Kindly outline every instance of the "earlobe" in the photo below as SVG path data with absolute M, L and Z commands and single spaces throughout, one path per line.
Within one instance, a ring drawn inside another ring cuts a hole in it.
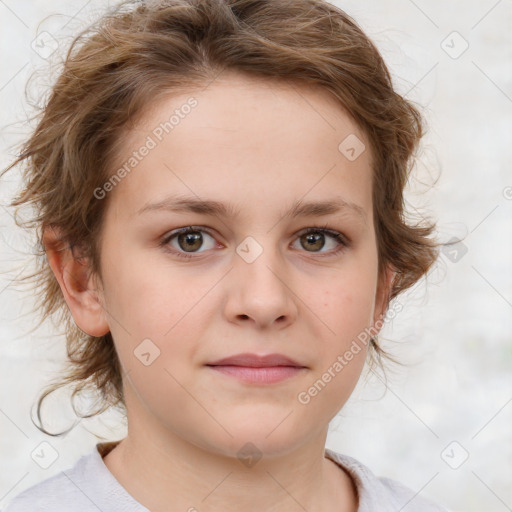
M 90 270 L 88 259 L 77 256 L 69 245 L 63 241 L 60 231 L 53 226 L 44 230 L 43 241 L 48 261 L 59 284 L 65 300 L 78 327 L 87 334 L 98 337 L 106 334 L 110 330 L 106 318 L 106 314 L 101 302 L 101 291 L 96 288 L 94 276 Z

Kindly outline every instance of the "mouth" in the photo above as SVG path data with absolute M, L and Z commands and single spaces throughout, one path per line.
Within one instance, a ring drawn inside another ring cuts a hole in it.
M 307 367 L 286 356 L 279 354 L 272 354 L 261 356 L 254 354 L 244 353 L 221 359 L 211 363 L 206 364 L 206 366 L 219 373 L 225 376 L 238 379 L 243 382 L 251 384 L 271 384 L 283 381 L 304 372 Z

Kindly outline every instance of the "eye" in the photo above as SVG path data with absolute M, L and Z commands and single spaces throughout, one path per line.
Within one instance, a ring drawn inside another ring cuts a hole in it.
M 167 251 L 171 252 L 179 257 L 190 259 L 195 253 L 203 251 L 198 251 L 204 244 L 204 237 L 201 233 L 205 233 L 214 243 L 210 243 L 210 247 L 206 247 L 207 250 L 215 247 L 215 239 L 203 228 L 192 226 L 178 229 L 162 240 L 160 245 L 166 248 Z M 169 244 L 173 250 L 168 249 Z M 174 245 L 170 242 L 175 242 Z
M 349 240 L 340 232 L 323 227 L 309 227 L 299 235 L 298 241 L 302 247 L 306 249 L 306 252 L 319 253 L 323 255 L 325 253 L 331 253 L 334 255 L 347 248 L 350 244 Z M 326 244 L 331 246 L 331 250 L 320 252 L 326 245 L 325 237 L 332 239 L 331 242 Z
M 207 250 L 215 248 L 216 242 L 212 235 L 204 228 L 197 226 L 190 226 L 181 228 L 164 237 L 160 243 L 164 250 L 178 257 L 188 259 L 193 258 L 195 254 L 201 253 L 200 248 Z M 297 240 L 304 249 L 308 252 L 325 256 L 335 255 L 350 246 L 350 240 L 340 232 L 324 227 L 311 227 L 299 233 Z M 212 241 L 204 247 L 205 238 L 203 233 Z M 331 246 L 331 250 L 321 251 L 326 245 Z M 326 243 L 325 238 L 331 238 L 331 243 Z

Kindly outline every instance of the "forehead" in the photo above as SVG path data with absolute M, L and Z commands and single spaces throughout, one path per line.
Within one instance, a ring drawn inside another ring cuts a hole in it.
M 343 153 L 343 141 L 355 139 L 369 148 L 366 136 L 336 99 L 323 89 L 268 79 L 256 79 L 232 73 L 223 73 L 209 85 L 182 93 L 174 93 L 147 106 L 143 116 L 119 138 L 117 156 L 112 172 L 126 164 L 132 154 L 147 145 L 151 147 L 116 188 L 113 195 L 124 195 L 124 207 L 131 207 L 132 213 L 150 199 L 160 200 L 166 192 L 181 192 L 210 197 L 213 190 L 218 200 L 248 197 L 251 192 L 269 195 L 269 186 L 276 196 L 288 201 L 281 192 L 287 190 L 296 198 L 309 194 L 323 194 L 337 188 L 357 197 L 363 207 L 371 208 L 371 166 L 369 149 L 352 161 Z

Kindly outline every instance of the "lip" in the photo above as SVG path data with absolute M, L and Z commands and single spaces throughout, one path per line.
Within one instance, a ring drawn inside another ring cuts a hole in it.
M 306 367 L 290 358 L 281 354 L 276 353 L 264 355 L 260 355 L 249 353 L 241 353 L 221 359 L 207 364 L 207 366 L 238 366 L 258 368 L 271 367 L 277 367 L 282 366 L 304 368 Z
M 215 371 L 228 377 L 233 378 L 248 384 L 262 385 L 273 384 L 285 380 L 303 372 L 307 368 L 290 358 L 280 354 L 256 355 L 258 354 L 243 353 L 221 359 L 206 365 Z

